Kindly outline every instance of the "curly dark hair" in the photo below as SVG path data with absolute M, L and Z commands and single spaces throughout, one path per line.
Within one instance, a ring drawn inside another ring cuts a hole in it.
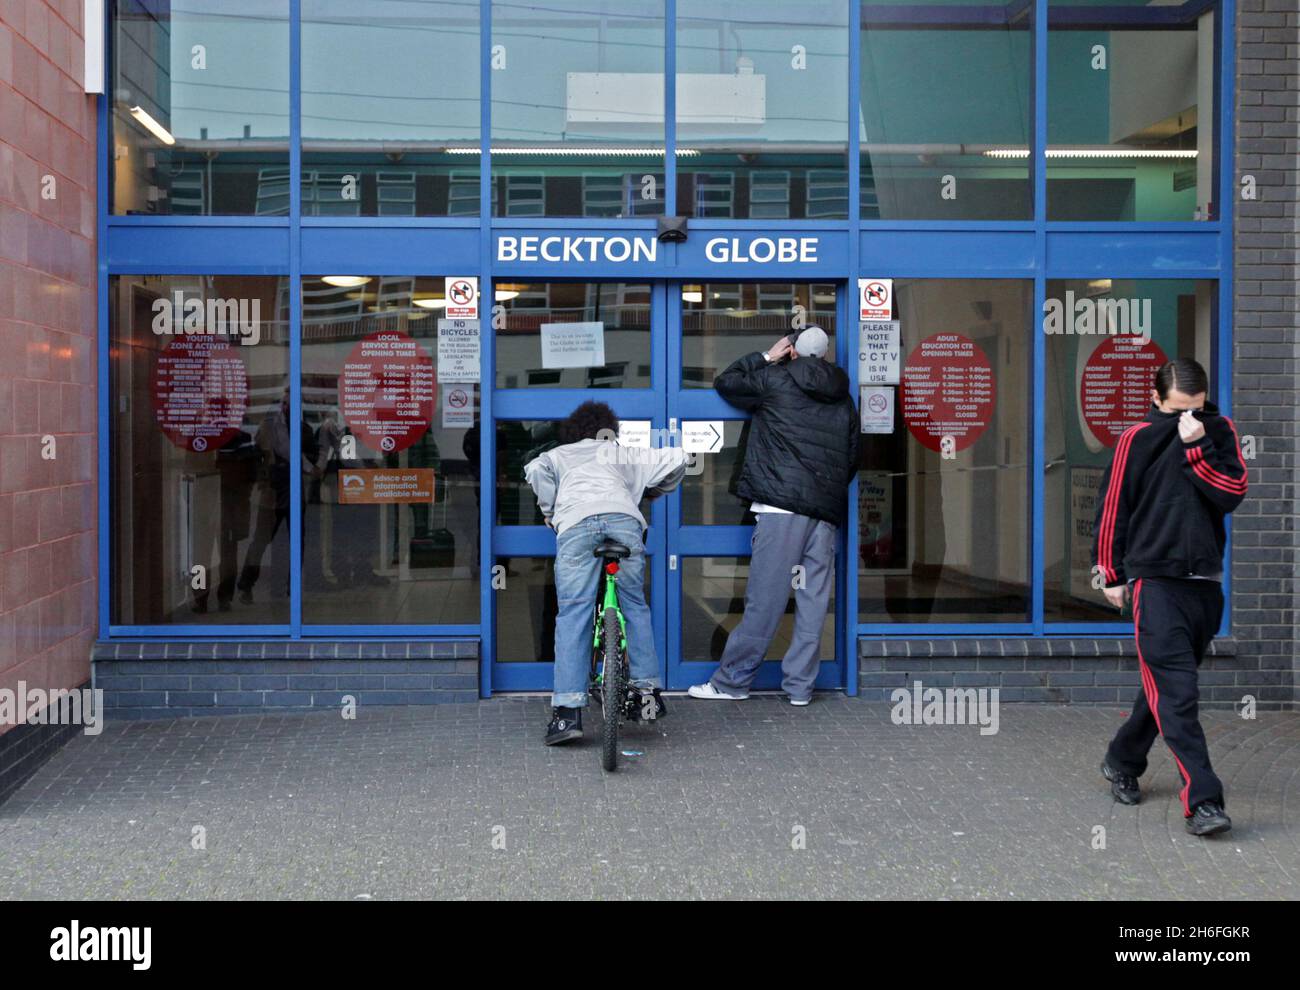
M 585 439 L 597 438 L 602 430 L 609 430 L 617 434 L 619 423 L 617 416 L 607 404 L 594 401 L 587 401 L 578 406 L 559 426 L 559 439 L 562 444 L 573 443 Z

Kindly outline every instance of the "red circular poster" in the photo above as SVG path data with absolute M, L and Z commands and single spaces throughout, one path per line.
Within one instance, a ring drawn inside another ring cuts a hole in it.
M 919 442 L 931 450 L 942 451 L 944 437 L 953 437 L 953 450 L 962 450 L 974 443 L 989 425 L 994 407 L 996 392 L 992 368 L 982 349 L 966 336 L 941 332 L 924 339 L 909 355 L 902 372 L 903 417 L 910 431 Z
M 154 365 L 151 384 L 151 396 L 156 421 L 171 443 L 183 449 L 199 452 L 219 449 L 235 437 L 239 431 L 247 409 L 249 389 L 246 367 L 238 351 L 223 338 L 213 335 L 177 336 L 161 350 Z
M 1096 348 L 1086 362 L 1080 380 L 1079 402 L 1084 420 L 1094 437 L 1107 447 L 1113 447 L 1125 429 L 1145 418 L 1151 403 L 1150 394 L 1157 369 L 1167 360 L 1165 354 L 1156 343 L 1136 336 L 1120 336 L 1107 339 Z
M 369 334 L 354 346 L 344 365 L 339 387 L 342 412 L 354 435 L 370 449 L 387 453 L 403 450 L 418 441 L 430 427 L 433 418 L 436 387 L 433 357 L 416 341 L 404 332 L 388 330 Z

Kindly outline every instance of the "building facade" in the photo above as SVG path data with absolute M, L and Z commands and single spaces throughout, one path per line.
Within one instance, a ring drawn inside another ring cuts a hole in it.
M 820 686 L 879 699 L 900 684 L 999 686 L 1003 700 L 1125 703 L 1137 685 L 1130 626 L 1095 591 L 1088 558 L 1098 484 L 1121 428 L 1145 414 L 1151 372 L 1167 357 L 1193 356 L 1210 370 L 1213 399 L 1236 419 L 1253 485 L 1232 526 L 1227 612 L 1203 686 L 1207 703 L 1294 701 L 1297 15 L 1292 2 L 1189 0 L 1183 3 L 812 0 L 555 0 L 545 5 L 487 0 L 111 0 L 104 14 L 104 94 L 64 94 L 83 52 L 80 3 L 30 2 L 3 20 L 4 145 L 30 174 L 75 138 L 85 143 L 65 165 L 86 198 L 47 217 L 29 190 L 3 187 L 6 348 L 71 345 L 70 365 L 17 364 L 2 485 L 6 628 L 27 630 L 0 676 L 13 680 L 33 647 L 64 683 L 93 675 L 118 718 L 335 706 L 348 694 L 364 704 L 460 701 L 550 686 L 554 545 L 520 472 L 576 403 L 599 398 L 619 413 L 629 445 L 672 437 L 699 450 L 683 489 L 649 508 L 650 594 L 666 684 L 678 689 L 705 677 L 742 610 L 752 518 L 726 488 L 744 453 L 744 415 L 712 392 L 712 378 L 732 360 L 808 323 L 823 326 L 863 408 L 862 455 L 839 548 L 833 623 L 826 624 Z M 65 478 L 30 467 L 48 427 L 42 374 L 61 382 L 56 431 L 87 451 Z M 36 299 L 47 279 L 71 286 L 65 299 L 56 324 Z M 76 551 L 61 600 L 42 566 Z M 32 613 L 65 623 L 32 643 Z

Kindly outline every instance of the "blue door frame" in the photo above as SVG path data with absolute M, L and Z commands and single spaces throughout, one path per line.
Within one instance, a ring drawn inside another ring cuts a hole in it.
M 744 415 L 710 390 L 683 389 L 680 280 L 652 282 L 651 331 L 651 388 L 645 389 L 495 390 L 494 398 L 495 420 L 562 419 L 581 401 L 593 399 L 608 403 L 622 419 L 649 420 L 653 429 L 666 429 L 687 419 L 744 420 Z M 682 526 L 680 490 L 652 503 L 646 542 L 650 568 L 650 595 L 661 674 L 670 690 L 705 681 L 717 665 L 713 662 L 683 661 L 682 564 L 686 558 L 708 556 L 749 557 L 752 526 Z M 556 536 L 544 526 L 495 525 L 492 529 L 493 564 L 499 557 L 554 557 Z M 816 684 L 823 689 L 845 687 L 846 603 L 844 584 L 846 534 L 842 532 L 837 546 L 835 637 L 835 656 L 824 660 Z M 521 662 L 499 657 L 494 644 L 491 677 L 494 690 L 547 690 L 551 687 L 552 664 L 543 662 Z M 762 666 L 754 687 L 764 689 L 780 686 L 779 662 L 771 661 Z M 837 285 L 836 319 L 840 326 L 848 309 L 846 284 Z M 843 366 L 849 352 L 848 333 L 836 335 L 837 359 Z M 495 623 L 489 632 L 495 640 Z
M 495 276 L 521 275 L 494 261 L 495 236 L 558 229 L 587 234 L 606 230 L 653 235 L 655 221 L 559 219 L 522 222 L 491 216 L 491 169 L 481 168 L 479 218 L 304 219 L 300 203 L 301 0 L 287 0 L 290 19 L 290 213 L 282 217 L 144 217 L 109 215 L 113 120 L 108 95 L 98 96 L 97 217 L 98 565 L 99 637 L 234 638 L 357 636 L 384 638 L 481 637 L 481 694 L 516 687 L 508 666 L 494 663 L 495 601 L 489 578 L 493 553 L 547 554 L 542 535 L 503 528 L 481 544 L 480 622 L 456 626 L 402 627 L 377 626 L 305 627 L 301 621 L 301 578 L 298 554 L 291 555 L 291 620 L 286 626 L 122 626 L 111 623 L 111 498 L 109 278 L 121 274 L 250 274 L 286 276 L 295 286 L 302 275 L 340 270 L 390 274 L 476 274 L 487 287 Z M 792 281 L 810 276 L 851 286 L 858 276 L 1023 278 L 1033 281 L 1035 312 L 1041 312 L 1048 278 L 1206 278 L 1217 281 L 1216 400 L 1230 412 L 1232 391 L 1233 211 L 1238 179 L 1223 151 L 1234 132 L 1235 0 L 1195 0 L 1160 8 L 1055 7 L 1053 15 L 1079 24 L 1181 22 L 1214 8 L 1215 112 L 1214 183 L 1220 206 L 1216 221 L 1173 223 L 1053 222 L 1046 218 L 1048 0 L 1025 0 L 1032 9 L 1032 143 L 1033 220 L 976 222 L 861 220 L 857 161 L 849 159 L 849 220 L 838 222 L 692 221 L 692 241 L 714 232 L 744 236 L 784 231 L 821 232 L 834 259 L 816 272 L 792 272 L 785 265 L 711 266 L 709 278 Z M 845 658 L 858 636 L 1051 635 L 1127 636 L 1132 630 L 1123 623 L 1056 624 L 1043 619 L 1044 347 L 1036 333 L 1033 348 L 1031 614 L 1026 624 L 867 626 L 850 619 L 837 623 L 837 655 Z M 567 413 L 575 396 L 552 393 L 544 413 L 538 395 L 492 390 L 495 357 L 492 334 L 484 333 L 482 420 Z M 659 421 L 674 407 L 679 415 L 728 417 L 708 408 L 709 396 L 666 396 L 668 383 L 656 380 L 653 389 L 607 393 L 622 416 Z M 849 0 L 849 148 L 856 149 L 859 100 L 860 26 L 877 17 L 931 16 Z M 666 280 L 703 277 L 669 244 L 654 271 L 635 273 L 620 265 L 596 264 L 549 276 L 596 280 L 635 277 Z M 491 1 L 480 0 L 480 110 L 482 161 L 488 161 L 491 129 Z M 676 203 L 675 87 L 665 88 L 665 198 Z M 300 407 L 300 295 L 291 291 L 290 385 L 295 411 Z M 856 568 L 841 567 L 836 591 L 846 615 L 854 616 L 858 594 Z M 665 75 L 675 78 L 676 0 L 665 0 Z M 666 305 L 660 305 L 655 367 L 671 369 Z M 841 560 L 855 560 L 858 504 L 854 482 Z M 662 503 L 651 519 L 652 556 L 665 555 L 668 523 Z M 483 471 L 495 463 L 495 431 L 482 430 Z M 494 533 L 494 498 L 481 500 L 481 533 Z M 670 600 L 666 567 L 656 566 L 654 593 Z M 856 663 L 843 669 L 843 686 L 856 693 Z M 112 45 L 110 12 L 105 4 L 106 45 Z M 291 418 L 295 450 L 300 417 Z M 845 365 L 856 387 L 856 365 Z M 300 538 L 300 521 L 293 520 L 292 535 Z M 295 505 L 301 479 L 293 475 Z

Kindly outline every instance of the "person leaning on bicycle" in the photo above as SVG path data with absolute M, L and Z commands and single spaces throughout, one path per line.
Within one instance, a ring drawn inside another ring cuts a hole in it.
M 558 534 L 554 573 L 559 614 L 556 619 L 553 708 L 544 744 L 557 745 L 583 736 L 581 710 L 588 705 L 588 685 L 592 648 L 592 624 L 601 563 L 593 551 L 606 537 L 626 546 L 632 553 L 621 562 L 618 578 L 619 598 L 626 622 L 627 649 L 633 689 L 653 691 L 658 714 L 664 715 L 651 617 L 644 593 L 645 551 L 642 537 L 647 523 L 637 506 L 643 496 L 653 498 L 677 488 L 684 476 L 688 456 L 680 447 L 622 448 L 612 438 L 618 434 L 618 419 L 608 405 L 588 400 L 579 406 L 559 427 L 560 444 L 528 462 L 523 470 L 547 523 Z

